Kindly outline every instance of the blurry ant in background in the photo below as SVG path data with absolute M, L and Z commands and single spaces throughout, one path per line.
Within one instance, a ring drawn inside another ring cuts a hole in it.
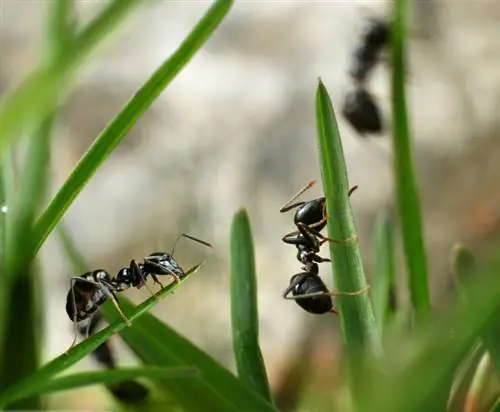
M 390 37 L 390 27 L 389 22 L 379 19 L 371 18 L 364 29 L 359 43 L 353 53 L 351 66 L 348 73 L 355 83 L 355 88 L 347 93 L 344 98 L 344 103 L 342 109 L 342 114 L 355 130 L 362 136 L 366 134 L 380 134 L 383 130 L 383 123 L 381 111 L 377 105 L 373 96 L 365 87 L 369 76 L 379 61 L 380 55 L 384 48 L 388 45 Z
M 120 401 L 127 404 L 134 404 L 142 402 L 148 397 L 149 391 L 147 387 L 139 382 L 132 380 L 126 380 L 110 384 L 106 384 L 106 387 L 115 398 Z M 110 370 L 116 369 L 117 363 L 109 340 L 108 340 L 95 349 L 92 353 L 93 358 L 102 366 Z M 97 329 L 99 324 L 103 322 L 102 315 L 98 312 L 93 316 L 87 319 L 88 325 L 78 325 L 78 333 L 83 337 L 93 334 Z
M 163 286 L 156 276 L 170 275 L 177 282 L 186 274 L 173 257 L 176 245 L 182 236 L 202 244 L 208 247 L 213 247 L 209 243 L 182 233 L 176 238 L 171 253 L 156 252 L 145 258 L 143 263 L 138 263 L 133 259 L 128 267 L 121 269 L 113 279 L 105 270 L 99 269 L 92 272 L 87 272 L 77 277 L 72 277 L 70 283 L 70 289 L 67 294 L 66 309 L 68 316 L 75 326 L 75 332 L 74 339 L 68 351 L 75 345 L 77 338 L 77 323 L 87 319 L 95 314 L 106 300 L 110 299 L 127 326 L 131 325 L 130 320 L 123 313 L 118 302 L 117 293 L 132 287 L 139 289 L 144 285 L 156 300 L 156 296 L 146 284 L 148 275 L 163 289 Z M 204 264 L 203 263 L 193 266 L 188 272 L 196 271 Z
M 324 236 L 319 232 L 327 225 L 328 216 L 326 210 L 326 198 L 322 197 L 305 202 L 294 202 L 297 198 L 314 185 L 316 181 L 311 181 L 280 208 L 280 212 L 284 213 L 297 207 L 294 217 L 294 222 L 298 230 L 284 235 L 282 239 L 284 243 L 296 245 L 298 251 L 297 258 L 303 265 L 303 271 L 292 276 L 289 285 L 282 295 L 284 299 L 295 300 L 297 304 L 309 313 L 320 314 L 328 312 L 337 313 L 333 306 L 331 296 L 347 295 L 352 296 L 360 294 L 366 290 L 368 286 L 359 291 L 350 293 L 330 292 L 319 275 L 319 267 L 317 263 L 330 262 L 331 260 L 318 255 L 321 245 L 327 241 L 335 243 L 343 243 L 356 238 L 356 236 L 342 241 L 333 240 Z M 348 192 L 349 198 L 358 186 L 354 186 Z M 292 292 L 292 297 L 287 296 Z

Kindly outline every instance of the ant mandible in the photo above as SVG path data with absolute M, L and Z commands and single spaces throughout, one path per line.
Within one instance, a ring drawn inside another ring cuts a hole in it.
M 131 322 L 122 311 L 118 302 L 117 293 L 132 287 L 140 288 L 144 285 L 156 300 L 158 299 L 145 282 L 150 275 L 154 282 L 163 287 L 156 275 L 171 275 L 177 283 L 186 274 L 173 257 L 176 245 L 182 236 L 212 248 L 209 243 L 182 233 L 176 238 L 171 253 L 156 252 L 144 258 L 144 263 L 137 263 L 133 259 L 129 267 L 121 269 L 114 279 L 104 269 L 99 269 L 92 272 L 87 272 L 80 276 L 72 277 L 70 281 L 70 289 L 67 294 L 66 305 L 66 312 L 75 325 L 74 339 L 68 351 L 75 345 L 77 338 L 77 323 L 82 321 L 94 315 L 106 300 L 110 299 L 127 326 L 131 326 Z M 203 263 L 191 267 L 188 272 L 199 270 Z

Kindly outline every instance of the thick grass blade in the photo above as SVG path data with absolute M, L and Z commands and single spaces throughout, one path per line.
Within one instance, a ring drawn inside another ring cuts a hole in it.
M 38 250 L 59 220 L 99 167 L 117 146 L 138 119 L 142 115 L 202 46 L 218 26 L 231 8 L 233 1 L 227 0 L 217 0 L 210 8 L 172 56 L 163 63 L 146 83 L 115 117 L 95 141 L 87 153 L 82 157 L 73 171 L 39 219 L 35 228 L 36 250 Z
M 70 375 L 45 381 L 42 385 L 31 387 L 31 392 L 25 392 L 23 396 L 31 396 L 35 395 L 39 396 L 51 393 L 74 389 L 86 386 L 117 383 L 132 379 L 143 378 L 155 379 L 159 378 L 166 379 L 183 379 L 197 377 L 198 371 L 193 368 L 166 368 L 162 367 L 148 366 L 149 367 L 122 368 L 113 370 L 85 372 Z
M 413 163 L 411 144 L 411 136 L 407 109 L 405 87 L 405 62 L 406 10 L 409 2 L 402 0 L 395 1 L 392 35 L 392 76 L 391 80 L 392 90 L 393 138 L 395 188 L 400 222 L 402 231 L 403 245 L 412 303 L 418 320 L 425 317 L 430 310 L 430 298 L 429 294 L 427 260 L 425 248 L 419 196 Z
M 329 238 L 337 240 L 346 240 L 341 243 L 330 242 L 330 249 L 338 292 L 345 293 L 355 292 L 365 289 L 367 285 L 354 223 L 354 219 L 348 197 L 349 185 L 342 145 L 334 112 L 328 92 L 320 80 L 317 92 L 316 99 L 317 123 L 323 183 L 326 199 L 328 215 L 332 217 L 331 222 L 328 226 Z M 369 296 L 368 292 L 355 296 L 339 296 L 338 302 L 343 334 L 347 350 L 354 362 L 359 354 L 358 349 L 363 348 L 375 354 L 380 353 L 381 345 L 373 310 Z
M 21 85 L 6 96 L 0 104 L 0 151 L 4 150 L 8 139 L 18 138 L 20 132 L 24 126 L 40 120 L 49 115 L 69 92 L 68 87 L 77 68 L 81 68 L 91 53 L 134 9 L 146 1 L 142 0 L 130 1 L 114 0 L 93 20 L 83 30 L 72 44 L 71 48 L 57 64 L 48 64 L 38 67 Z
M 177 385 L 174 381 L 164 385 L 165 390 L 171 390 L 171 392 L 187 410 L 195 412 L 211 410 L 224 411 L 243 411 L 276 412 L 275 408 L 251 389 L 243 384 L 239 379 L 212 358 L 151 314 L 149 313 L 141 318 L 134 327 L 123 331 L 121 335 L 139 358 L 146 364 L 166 366 L 192 366 L 200 371 L 201 376 Z M 128 311 L 134 307 L 127 299 L 122 299 L 121 304 Z M 111 322 L 115 315 L 111 310 L 107 309 L 103 314 Z
M 257 283 L 255 271 L 255 260 L 253 242 L 249 218 L 246 210 L 241 210 L 234 216 L 231 229 L 230 254 L 231 282 L 231 311 L 233 342 L 236 364 L 239 378 L 247 386 L 253 389 L 272 404 L 272 399 L 265 366 L 259 343 L 259 327 L 257 293 Z
M 453 269 L 452 272 L 456 283 L 459 294 L 463 303 L 473 312 L 476 303 L 472 299 L 468 290 L 467 290 L 469 282 L 473 279 L 475 264 L 474 258 L 472 254 L 464 245 L 459 244 L 454 247 Z M 491 358 L 496 370 L 500 375 L 500 348 L 499 344 L 500 328 L 500 310 L 495 317 L 492 317 L 488 324 L 482 329 L 480 336 L 485 348 L 490 354 Z
M 65 370 L 86 356 L 115 334 L 127 327 L 123 319 L 119 318 L 102 330 L 77 345 L 70 351 L 61 355 L 52 361 L 43 366 L 35 373 L 19 382 L 12 385 L 0 394 L 0 408 L 8 404 L 13 399 L 19 399 L 25 397 L 25 393 L 30 392 L 32 387 L 39 386 L 59 373 Z M 152 296 L 137 307 L 125 307 L 124 312 L 130 321 L 134 321 L 142 316 L 149 311 L 158 303 L 158 299 L 172 292 L 183 283 L 201 267 L 197 266 L 187 272 L 180 282 L 169 285 L 157 293 L 155 297 Z M 112 307 L 111 302 L 106 302 L 101 309 L 106 310 L 107 307 Z M 130 327 L 130 329 L 136 328 L 135 324 Z
M 394 235 L 392 225 L 390 219 L 385 215 L 378 218 L 376 224 L 374 238 L 374 253 L 373 257 L 374 261 L 374 277 L 372 291 L 372 299 L 378 327 L 379 333 L 382 336 L 385 325 L 392 320 L 396 312 L 396 296 L 397 292 L 396 287 L 395 273 L 394 242 Z

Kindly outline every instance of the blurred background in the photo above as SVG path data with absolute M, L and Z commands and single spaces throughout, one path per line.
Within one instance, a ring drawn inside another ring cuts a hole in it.
M 314 317 L 280 296 L 292 275 L 300 270 L 293 248 L 280 241 L 283 234 L 293 230 L 293 213 L 279 214 L 280 206 L 308 181 L 319 178 L 314 99 L 318 76 L 322 77 L 337 110 L 351 185 L 360 185 L 352 199 L 362 248 L 370 275 L 372 230 L 377 216 L 393 210 L 390 142 L 387 135 L 361 139 L 340 115 L 340 104 L 351 83 L 347 71 L 353 49 L 368 17 L 390 14 L 391 2 L 239 1 L 207 44 L 139 122 L 70 208 L 64 221 L 92 269 L 102 267 L 112 272 L 156 250 L 169 250 L 177 234 L 184 232 L 214 244 L 212 253 L 187 240 L 176 249 L 176 257 L 185 269 L 209 256 L 207 266 L 173 295 L 156 306 L 153 312 L 224 364 L 233 368 L 229 314 L 228 241 L 231 218 L 241 205 L 249 210 L 256 245 L 262 348 L 272 386 L 284 399 L 293 384 L 289 378 L 296 358 L 309 367 L 308 381 L 319 392 L 339 377 L 331 367 L 334 356 L 340 357 L 339 320 L 333 316 Z M 452 245 L 458 241 L 467 242 L 478 254 L 485 250 L 500 227 L 500 170 L 498 136 L 500 96 L 500 4 L 489 2 L 414 1 L 410 25 L 408 68 L 408 93 L 432 287 L 433 306 L 438 308 L 450 291 L 449 260 Z M 210 4 L 206 1 L 154 1 L 142 8 L 88 66 L 88 70 L 60 114 L 53 147 L 52 192 L 56 191 L 97 135 L 163 60 L 169 56 Z M 48 1 L 0 0 L 0 94 L 14 87 L 38 62 Z M 72 326 L 64 310 L 70 276 L 75 276 L 54 232 L 41 252 L 46 297 L 46 360 L 61 354 L 72 341 Z M 105 407 L 107 399 L 103 389 L 87 388 L 84 397 L 70 393 L 58 395 L 53 407 L 81 409 Z M 390 131 L 389 66 L 380 64 L 369 83 L 385 115 L 386 127 Z M 102 4 L 101 0 L 77 2 L 79 23 L 85 23 Z M 116 337 L 112 343 L 121 350 L 121 364 L 134 362 Z M 147 290 L 127 292 L 137 302 L 147 297 Z M 322 278 L 333 288 L 330 268 L 322 267 Z M 321 196 L 319 183 L 305 198 Z M 76 368 L 92 368 L 91 361 L 83 360 Z M 399 270 L 398 275 L 402 283 L 406 274 Z M 404 306 L 407 295 L 399 296 Z

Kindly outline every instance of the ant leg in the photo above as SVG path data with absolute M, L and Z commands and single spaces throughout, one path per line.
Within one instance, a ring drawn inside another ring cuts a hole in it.
M 330 296 L 356 296 L 361 294 L 367 291 L 370 287 L 370 285 L 366 285 L 366 286 L 359 290 L 354 292 L 329 292 L 324 294 L 326 294 Z
M 348 192 L 348 197 L 350 197 L 354 191 L 358 189 L 358 185 L 356 185 L 352 187 Z
M 72 342 L 70 346 L 65 352 L 67 354 L 76 344 L 78 337 L 77 313 L 76 302 L 76 298 L 74 290 L 74 286 L 77 280 L 81 280 L 81 278 L 79 277 L 72 277 L 70 280 L 70 288 L 72 295 L 73 317 L 73 325 L 74 337 Z
M 322 240 L 320 243 L 320 245 L 328 241 L 333 243 L 337 243 L 339 244 L 348 242 L 352 240 L 355 240 L 359 237 L 356 235 L 352 236 L 346 239 L 340 240 L 336 240 L 326 237 L 306 224 L 299 222 L 297 225 L 304 236 L 306 233 L 310 235 L 314 236 Z
M 310 181 L 308 184 L 301 189 L 290 199 L 280 208 L 280 213 L 284 213 L 292 209 L 302 205 L 306 203 L 305 202 L 301 202 L 293 203 L 296 199 L 306 191 L 312 187 L 316 182 L 317 181 Z
M 157 296 L 156 295 L 147 284 L 146 277 L 147 276 L 144 276 L 143 272 L 137 264 L 135 260 L 132 260 L 129 267 L 130 271 L 137 277 L 141 278 L 143 284 L 151 295 L 156 299 L 154 300 L 158 300 Z M 156 283 L 160 284 L 161 288 L 163 288 L 163 286 L 153 274 L 152 277 L 155 282 Z
M 282 294 L 282 296 L 284 299 L 291 300 L 295 300 L 295 297 L 290 297 L 288 296 L 295 286 L 299 283 L 298 278 L 294 280 L 292 280 L 292 281 Z M 293 279 L 296 276 L 303 274 L 303 272 L 292 276 Z
M 182 237 L 184 237 L 199 243 L 210 248 L 213 248 L 213 246 L 209 243 L 197 238 L 191 236 L 184 233 L 180 233 L 182 234 L 178 235 L 174 242 L 171 253 L 169 254 L 172 256 L 174 256 L 175 249 L 177 244 Z
M 146 262 L 150 265 L 157 268 L 161 270 L 163 272 L 160 274 L 167 274 L 173 277 L 175 282 L 179 284 L 181 276 L 184 276 L 184 272 L 180 275 L 171 270 L 166 267 L 151 260 L 150 261 L 148 257 L 145 257 L 144 260 Z M 160 283 L 155 275 L 155 274 L 150 272 L 149 274 L 150 274 L 155 282 L 156 283 Z M 163 273 L 166 271 L 168 273 Z M 155 280 L 156 277 L 156 282 Z
M 285 299 L 292 300 L 311 298 L 322 296 L 331 296 L 335 297 L 344 296 L 356 296 L 364 292 L 369 289 L 369 285 L 355 292 L 315 292 L 307 294 L 298 295 L 298 296 L 287 297 L 283 296 Z M 286 289 L 287 295 L 295 285 L 294 285 Z

